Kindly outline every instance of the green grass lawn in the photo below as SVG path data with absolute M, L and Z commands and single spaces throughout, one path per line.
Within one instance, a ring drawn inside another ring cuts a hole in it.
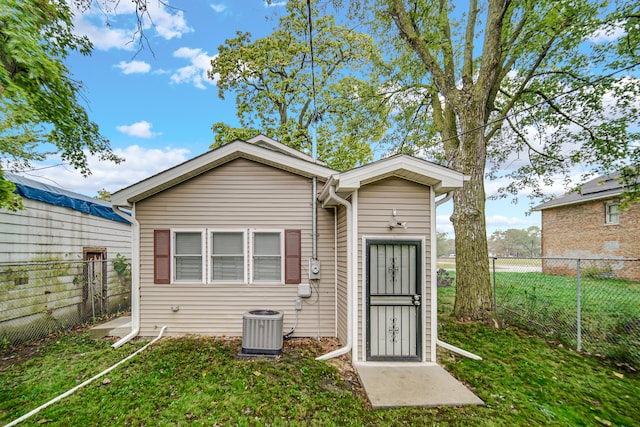
M 577 348 L 577 304 L 576 277 L 543 274 L 539 272 L 514 272 L 496 271 L 490 279 L 495 280 L 498 309 L 497 313 L 500 320 L 509 324 L 519 326 L 552 340 L 559 341 L 572 348 Z M 581 280 L 581 347 L 583 351 L 604 356 L 616 362 L 629 364 L 640 370 L 640 283 L 617 279 L 598 279 L 584 276 Z M 438 288 L 438 309 L 441 314 L 452 313 L 455 295 L 455 271 L 447 273 L 454 279 L 453 286 Z
M 637 408 L 640 380 L 637 373 L 623 372 L 596 359 L 582 356 L 516 329 L 492 329 L 482 324 L 458 324 L 441 315 L 440 339 L 483 356 L 483 362 L 464 359 L 447 352 L 440 353 L 441 363 L 486 402 L 486 407 L 442 408 L 432 409 L 410 408 L 371 410 L 357 385 L 341 372 L 349 372 L 347 363 L 315 361 L 315 356 L 325 350 L 313 339 L 287 341 L 283 359 L 241 359 L 236 356 L 240 346 L 239 340 L 190 337 L 163 339 L 104 377 L 44 410 L 22 424 L 62 426 L 75 425 L 164 425 L 229 425 L 252 426 L 280 425 L 357 426 L 390 425 L 515 426 L 521 425 L 598 426 L 607 425 L 640 426 L 640 413 Z M 0 424 L 8 423 L 103 370 L 141 346 L 141 341 L 112 351 L 107 341 L 94 341 L 83 333 L 70 333 L 40 348 L 31 359 L 15 362 L 10 351 L 0 357 Z
M 499 316 L 511 323 L 524 326 L 552 339 L 561 341 L 574 347 L 577 343 L 577 297 L 575 277 L 548 275 L 533 272 L 525 273 L 496 272 L 495 277 Z M 581 278 L 581 322 L 582 348 L 592 353 L 601 354 L 618 361 L 640 367 L 640 283 L 621 280 L 607 279 Z

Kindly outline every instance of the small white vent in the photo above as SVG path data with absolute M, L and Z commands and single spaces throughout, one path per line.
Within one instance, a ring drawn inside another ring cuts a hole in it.
M 278 311 L 263 309 L 258 310 L 252 310 L 244 313 L 243 318 L 243 326 L 242 347 L 241 354 L 248 355 L 281 355 L 283 352 L 283 313 Z

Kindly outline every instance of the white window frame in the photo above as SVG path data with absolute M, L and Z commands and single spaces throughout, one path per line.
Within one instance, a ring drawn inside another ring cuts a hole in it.
M 206 280 L 205 273 L 206 275 L 206 266 L 205 262 L 206 258 L 206 235 L 204 229 L 196 228 L 198 229 L 190 228 L 178 228 L 174 229 L 171 229 L 171 239 L 170 243 L 171 247 L 171 284 L 204 284 Z M 200 281 L 190 280 L 176 280 L 176 257 L 175 238 L 177 233 L 201 233 L 201 276 Z
M 247 229 L 229 229 L 209 228 L 207 231 L 207 239 L 208 241 L 206 246 L 207 270 L 206 275 L 207 283 L 216 284 L 247 284 L 248 283 L 248 267 L 247 269 L 249 255 L 248 251 L 247 236 Z M 213 270 L 211 259 L 213 255 L 211 244 L 212 245 L 213 241 L 211 237 L 213 233 L 237 233 L 242 234 L 243 262 L 243 279 L 234 281 L 226 280 L 213 280 L 212 277 Z
M 606 203 L 605 204 L 605 225 L 619 225 L 620 223 L 620 213 L 619 202 L 608 202 Z M 610 209 L 614 206 L 618 207 L 617 208 L 616 216 L 616 220 L 614 221 L 611 220 L 611 216 Z
M 249 256 L 247 257 L 248 265 L 248 269 L 250 276 L 249 284 L 264 285 L 284 284 L 285 262 L 284 249 L 284 229 L 250 229 L 248 246 L 249 250 Z M 254 238 L 255 234 L 260 234 L 262 233 L 277 233 L 280 237 L 280 279 L 277 281 L 255 281 L 254 276 L 253 262 L 254 254 Z

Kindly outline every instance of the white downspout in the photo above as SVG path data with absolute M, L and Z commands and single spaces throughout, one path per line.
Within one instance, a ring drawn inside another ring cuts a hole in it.
M 470 358 L 474 360 L 481 360 L 483 359 L 479 356 L 450 344 L 442 341 L 437 338 L 437 325 L 436 328 L 436 343 L 437 345 L 450 351 L 461 355 L 465 357 Z M 436 201 L 435 204 L 436 208 L 451 199 L 453 195 L 453 192 L 447 192 L 444 197 Z M 437 291 L 437 284 L 436 289 Z M 436 317 L 437 320 L 437 314 Z
M 140 228 L 139 223 L 135 217 L 135 204 L 132 210 L 132 215 L 128 215 L 121 211 L 119 206 L 114 205 L 113 209 L 115 213 L 132 223 L 132 241 L 131 264 L 131 332 L 112 345 L 112 348 L 116 349 L 137 336 L 140 329 L 140 312 L 139 271 L 139 249 L 140 245 L 139 232 Z
M 437 345 L 450 351 L 461 355 L 465 357 L 470 358 L 474 360 L 482 360 L 482 357 L 479 356 L 467 351 L 437 339 L 436 341 Z
M 352 265 L 351 258 L 351 254 L 353 250 L 353 243 L 351 234 L 352 222 L 352 205 L 346 200 L 338 196 L 335 192 L 335 186 L 329 186 L 329 196 L 327 200 L 332 200 L 346 207 L 347 249 L 347 335 L 347 342 L 345 346 L 320 356 L 315 360 L 326 360 L 343 355 L 351 351 L 353 345 L 352 308 L 352 289 L 354 285 L 352 278 L 352 270 L 356 267 Z

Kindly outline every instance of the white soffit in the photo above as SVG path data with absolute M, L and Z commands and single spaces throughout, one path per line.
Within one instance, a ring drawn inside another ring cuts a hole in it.
M 120 206 L 125 206 L 144 199 L 230 161 L 239 158 L 243 158 L 267 165 L 299 175 L 307 177 L 328 177 L 336 171 L 325 166 L 304 160 L 299 156 L 293 157 L 282 152 L 238 140 L 203 154 L 114 193 L 111 199 L 113 205 Z

